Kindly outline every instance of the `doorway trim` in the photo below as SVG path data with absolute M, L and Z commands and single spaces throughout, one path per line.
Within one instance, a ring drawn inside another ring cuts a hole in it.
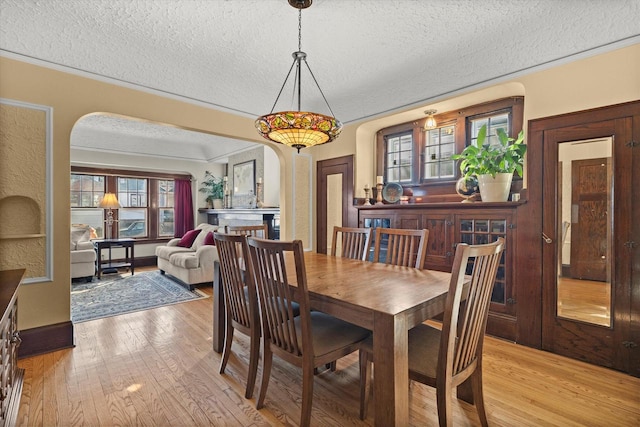
M 330 175 L 339 174 L 343 174 L 342 185 L 342 204 L 343 208 L 342 217 L 342 225 L 346 227 L 357 227 L 357 210 L 353 207 L 354 187 L 354 155 L 350 155 L 341 157 L 319 161 L 317 163 L 317 191 L 316 242 L 316 252 L 321 253 L 326 253 L 327 243 L 327 177 Z

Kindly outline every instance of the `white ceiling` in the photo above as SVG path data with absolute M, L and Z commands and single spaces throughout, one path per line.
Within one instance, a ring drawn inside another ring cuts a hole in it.
M 307 60 L 337 118 L 344 123 L 357 123 L 410 107 L 419 108 L 458 90 L 473 87 L 546 66 L 640 42 L 640 0 L 398 0 L 314 0 L 313 5 L 302 12 L 302 50 L 308 53 Z M 292 62 L 291 53 L 297 50 L 298 12 L 283 0 L 0 0 L 0 54 L 138 87 L 252 118 L 269 112 Z M 177 147 L 166 141 L 179 132 L 174 128 L 141 127 L 134 122 L 131 133 L 150 132 L 127 142 L 117 149 L 132 147 L 140 154 L 178 156 L 209 160 L 226 155 L 218 148 L 238 149 L 226 139 L 210 136 L 193 143 L 194 135 L 179 135 Z M 303 109 L 329 113 L 315 86 L 303 86 Z M 113 118 L 88 117 L 78 135 L 104 132 Z M 73 140 L 76 146 L 100 150 L 98 140 L 112 141 L 108 138 Z M 297 107 L 289 103 L 293 90 L 285 90 L 276 111 Z M 128 133 L 127 123 L 118 119 L 111 130 Z M 310 83 L 311 76 L 303 74 L 303 83 Z

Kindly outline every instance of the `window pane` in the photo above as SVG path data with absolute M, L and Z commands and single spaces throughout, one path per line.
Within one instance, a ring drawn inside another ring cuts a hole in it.
M 70 179 L 71 195 L 71 207 L 97 207 L 104 194 L 105 177 L 97 175 L 90 175 L 72 174 Z
M 174 209 L 160 209 L 159 211 L 160 217 L 158 234 L 161 236 L 174 236 Z
M 158 207 L 157 211 L 158 221 L 158 231 L 157 229 L 158 236 L 167 237 L 172 237 L 174 234 L 174 180 L 158 180 Z
M 386 169 L 385 174 L 387 182 L 412 182 L 412 176 L 413 148 L 413 133 L 411 131 L 400 134 L 397 134 L 386 138 Z
M 127 208 L 119 210 L 119 237 L 129 238 L 142 237 L 147 237 L 147 222 L 146 209 L 136 209 Z
M 451 163 L 450 159 L 451 155 L 455 153 L 455 126 L 446 126 L 427 131 L 426 145 L 424 152 L 423 179 L 449 178 L 455 176 L 449 166 Z
M 491 145 L 495 145 L 499 144 L 499 140 L 497 136 L 497 130 L 501 128 L 508 134 L 509 130 L 509 113 L 503 113 L 494 116 L 486 117 L 479 119 L 471 119 L 471 144 L 477 145 L 477 136 L 480 129 L 483 125 L 487 125 L 487 138 L 485 143 L 489 143 Z
M 104 222 L 103 215 L 104 211 L 103 209 L 87 208 L 71 209 L 71 223 L 75 225 L 85 224 L 90 226 L 95 230 L 96 236 L 93 238 L 104 238 Z

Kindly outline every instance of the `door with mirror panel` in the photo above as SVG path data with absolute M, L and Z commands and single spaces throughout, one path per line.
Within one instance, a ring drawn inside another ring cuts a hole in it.
M 631 263 L 630 252 L 625 246 L 631 227 L 631 207 L 628 203 L 631 195 L 632 154 L 625 142 L 631 139 L 632 120 L 628 118 L 565 127 L 544 132 L 543 221 L 543 314 L 542 347 L 553 352 L 592 363 L 625 371 L 630 369 L 630 358 L 624 344 L 629 336 Z

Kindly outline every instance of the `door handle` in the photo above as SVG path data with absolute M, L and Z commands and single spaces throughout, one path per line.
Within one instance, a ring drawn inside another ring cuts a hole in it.
M 544 243 L 550 244 L 554 241 L 543 232 L 542 235 L 542 239 L 546 242 Z

